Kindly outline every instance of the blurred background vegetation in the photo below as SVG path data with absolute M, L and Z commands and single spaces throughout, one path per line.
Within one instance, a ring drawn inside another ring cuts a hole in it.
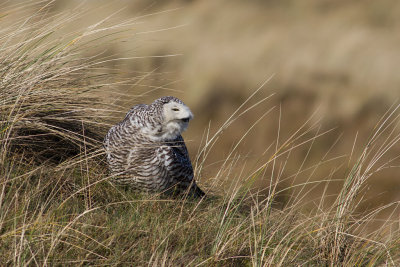
M 184 136 L 194 159 L 209 126 L 210 133 L 215 133 L 226 119 L 268 78 L 273 77 L 249 103 L 251 105 L 272 94 L 271 98 L 243 115 L 221 135 L 208 159 L 200 180 L 213 179 L 222 162 L 238 141 L 261 116 L 274 107 L 251 131 L 235 152 L 242 155 L 235 163 L 239 170 L 248 168 L 253 170 L 275 151 L 266 149 L 280 145 L 305 123 L 316 126 L 306 134 L 311 138 L 330 129 L 334 129 L 313 141 L 311 150 L 309 145 L 301 146 L 290 154 L 291 160 L 282 159 L 283 168 L 280 175 L 287 184 L 303 182 L 307 179 L 323 180 L 334 166 L 344 165 L 343 169 L 333 173 L 330 178 L 342 179 L 351 159 L 350 154 L 358 155 L 381 117 L 394 104 L 398 103 L 400 76 L 397 72 L 400 68 L 400 3 L 395 0 L 372 1 L 311 0 L 297 1 L 289 0 L 153 1 L 89 1 L 57 0 L 47 6 L 43 16 L 59 13 L 69 16 L 80 14 L 75 21 L 55 28 L 54 37 L 67 43 L 76 29 L 104 20 L 103 25 L 112 25 L 129 21 L 130 25 L 121 39 L 115 39 L 111 42 L 100 42 L 86 50 L 80 51 L 82 57 L 102 57 L 107 68 L 113 76 L 109 90 L 100 92 L 104 99 L 118 106 L 121 113 L 115 114 L 110 123 L 119 121 L 130 106 L 139 103 L 149 103 L 159 96 L 172 95 L 179 97 L 194 110 L 195 117 Z M 369 180 L 366 209 L 400 200 L 400 187 L 398 171 L 394 168 L 381 171 Z M 25 20 L 19 12 L 13 13 L 11 9 L 23 3 L 27 18 L 38 11 L 38 1 L 6 1 L 1 4 L 3 9 L 9 11 L 2 20 L 3 25 Z M 334 159 L 333 165 L 325 164 L 314 173 L 294 176 L 302 165 L 305 170 L 325 157 Z M 270 171 L 257 182 L 259 189 L 269 183 Z M 389 156 L 396 156 L 400 148 L 398 144 Z M 117 83 L 123 80 L 132 77 L 132 83 Z

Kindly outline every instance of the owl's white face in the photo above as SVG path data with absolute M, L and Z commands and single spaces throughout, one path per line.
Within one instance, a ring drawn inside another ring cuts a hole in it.
M 184 131 L 187 129 L 189 122 L 193 117 L 193 115 L 189 108 L 186 105 L 172 101 L 163 105 L 163 109 L 165 121 L 163 127 L 163 134 L 162 134 L 165 139 L 174 139 Z

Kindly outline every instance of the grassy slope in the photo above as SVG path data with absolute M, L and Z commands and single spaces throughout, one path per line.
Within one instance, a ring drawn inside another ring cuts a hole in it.
M 255 266 L 260 265 L 286 266 L 299 264 L 336 266 L 341 265 L 399 265 L 400 238 L 397 221 L 388 221 L 376 232 L 367 232 L 363 226 L 374 220 L 375 211 L 364 215 L 354 213 L 365 182 L 376 170 L 395 164 L 389 160 L 380 157 L 397 143 L 398 137 L 391 127 L 385 128 L 389 123 L 396 124 L 396 113 L 386 115 L 387 121 L 382 121 L 354 167 L 348 171 L 342 191 L 330 205 L 323 202 L 329 197 L 322 191 L 320 201 L 312 208 L 303 204 L 302 197 L 308 192 L 306 188 L 288 195 L 286 205 L 276 208 L 275 203 L 278 192 L 277 182 L 270 185 L 267 197 L 261 197 L 247 189 L 259 175 L 276 176 L 279 181 L 281 167 L 276 163 L 280 153 L 289 154 L 296 145 L 305 142 L 312 143 L 313 139 L 301 139 L 304 128 L 275 151 L 263 167 L 245 176 L 248 182 L 243 184 L 232 183 L 229 193 L 209 193 L 210 197 L 201 201 L 140 194 L 112 185 L 103 162 L 103 153 L 101 149 L 101 137 L 108 127 L 100 112 L 94 112 L 98 98 L 89 98 L 87 93 L 106 85 L 110 89 L 109 78 L 101 74 L 99 57 L 82 59 L 79 55 L 79 49 L 86 49 L 95 43 L 97 28 L 84 29 L 58 42 L 50 38 L 57 25 L 69 24 L 65 17 L 47 19 L 32 17 L 32 23 L 24 24 L 20 22 L 5 29 L 0 57 L 1 63 L 0 99 L 1 103 L 0 202 L 0 263 L 18 265 L 92 264 L 109 265 L 221 265 Z M 219 130 L 215 137 L 210 137 L 199 154 L 204 159 L 218 138 Z M 228 157 L 218 177 L 234 177 Z M 226 129 L 240 114 L 239 110 L 220 130 Z M 107 40 L 110 28 L 106 26 L 101 41 Z M 216 183 L 211 182 L 203 188 L 216 190 Z M 195 169 L 199 171 L 204 163 L 200 158 Z M 123 32 L 125 25 L 120 25 L 116 29 Z
M 60 263 L 125 264 L 144 265 L 148 263 L 174 265 L 188 264 L 219 265 L 237 264 L 246 266 L 262 264 L 283 265 L 307 264 L 318 265 L 325 264 L 335 266 L 342 263 L 347 265 L 386 264 L 395 266 L 399 259 L 398 251 L 400 247 L 398 232 L 387 227 L 368 235 L 358 230 L 362 226 L 363 220 L 355 220 L 350 207 L 344 208 L 344 213 L 338 216 L 342 209 L 333 207 L 331 211 L 314 210 L 305 214 L 298 205 L 291 205 L 280 210 L 271 208 L 272 197 L 257 203 L 255 196 L 248 193 L 244 200 L 238 194 L 224 197 L 212 197 L 199 202 L 191 200 L 169 198 L 135 193 L 123 188 L 118 188 L 107 182 L 107 176 L 100 166 L 85 165 L 56 171 L 44 166 L 31 170 L 14 161 L 13 166 L 2 165 L 2 171 L 8 169 L 7 175 L 3 176 L 0 221 L 1 225 L 0 244 L 0 258 L 3 263 L 42 265 Z

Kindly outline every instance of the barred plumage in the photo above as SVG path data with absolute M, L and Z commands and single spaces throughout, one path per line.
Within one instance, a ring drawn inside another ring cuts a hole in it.
M 115 182 L 128 185 L 139 190 L 151 192 L 158 192 L 167 191 L 181 192 L 188 189 L 191 195 L 200 197 L 205 194 L 196 184 L 193 178 L 193 170 L 187 149 L 181 134 L 187 127 L 193 115 L 189 108 L 180 100 L 174 97 L 169 96 L 157 99 L 150 105 L 141 104 L 133 106 L 122 121 L 110 129 L 104 140 L 104 146 L 106 150 L 108 165 L 114 177 Z

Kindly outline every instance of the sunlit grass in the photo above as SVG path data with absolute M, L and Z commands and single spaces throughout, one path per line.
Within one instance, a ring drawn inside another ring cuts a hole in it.
M 293 177 L 306 175 L 306 182 L 283 186 L 285 166 L 292 160 L 291 156 L 299 147 L 306 146 L 312 151 L 315 140 L 327 133 L 318 131 L 319 124 L 307 121 L 285 140 L 281 141 L 280 116 L 277 127 L 277 137 L 260 157 L 258 165 L 248 172 L 243 167 L 239 173 L 237 166 L 245 163 L 245 158 L 237 152 L 237 148 L 264 116 L 273 116 L 272 111 L 280 108 L 271 107 L 251 123 L 247 131 L 232 147 L 231 151 L 219 164 L 220 168 L 215 177 L 200 180 L 200 185 L 208 194 L 207 198 L 198 200 L 140 193 L 112 184 L 104 160 L 102 139 L 109 126 L 109 113 L 119 107 L 104 103 L 95 93 L 112 84 L 109 76 L 98 71 L 106 59 L 99 57 L 79 58 L 80 42 L 87 48 L 101 40 L 108 40 L 113 31 L 124 32 L 125 23 L 103 28 L 105 39 L 90 40 L 91 35 L 100 32 L 95 27 L 80 29 L 82 33 L 68 40 L 58 41 L 50 38 L 55 25 L 68 24 L 69 20 L 62 16 L 40 19 L 33 24 L 10 26 L 0 51 L 0 100 L 1 104 L 0 113 L 0 262 L 6 265 L 31 266 L 61 265 L 206 266 L 290 266 L 303 265 L 326 266 L 370 266 L 381 265 L 396 266 L 400 264 L 399 218 L 395 216 L 399 203 L 391 203 L 361 214 L 358 208 L 368 179 L 381 170 L 398 166 L 398 158 L 387 158 L 386 153 L 398 146 L 398 106 L 392 107 L 377 125 L 358 158 L 354 148 L 349 148 L 350 162 L 346 176 L 336 177 L 337 169 L 345 168 L 341 162 L 317 181 L 308 179 L 326 162 L 334 162 L 342 157 L 329 158 L 329 150 L 314 165 L 301 164 Z M 197 177 L 201 177 L 209 155 L 238 118 L 262 104 L 267 105 L 271 95 L 253 103 L 253 96 L 267 83 L 268 78 L 220 127 L 206 130 L 199 151 L 193 161 Z M 377 214 L 385 210 L 392 210 L 393 214 L 373 232 L 365 226 L 375 221 Z M 315 203 L 309 203 L 307 196 L 315 184 L 324 186 Z M 342 191 L 333 196 L 328 194 L 329 183 L 343 181 Z M 254 182 L 265 179 L 270 183 L 262 192 L 253 188 Z M 147 74 L 136 79 L 116 82 L 139 83 Z M 287 193 L 284 201 L 277 199 L 282 192 Z

